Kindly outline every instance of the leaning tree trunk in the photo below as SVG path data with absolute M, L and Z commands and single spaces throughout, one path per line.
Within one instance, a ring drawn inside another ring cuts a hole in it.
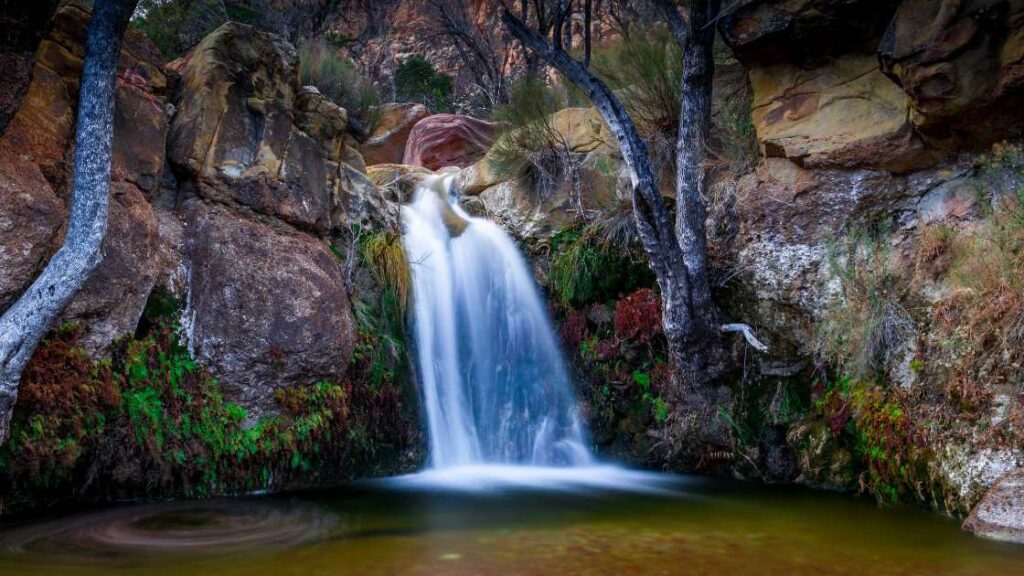
M 672 218 L 657 185 L 647 146 L 619 98 L 599 79 L 566 53 L 529 28 L 506 10 L 503 14 L 503 21 L 513 35 L 531 51 L 556 68 L 585 93 L 601 115 L 619 145 L 632 178 L 632 200 L 638 231 L 661 291 L 664 329 L 668 343 L 671 364 L 678 370 L 679 386 L 699 389 L 706 381 L 708 374 L 695 368 L 707 363 L 704 346 L 695 346 L 690 334 L 697 330 L 691 310 L 691 294 L 689 276 L 683 252 L 678 241 Z
M 97 0 L 88 32 L 78 108 L 74 173 L 70 215 L 64 242 L 40 275 L 0 319 L 0 442 L 6 441 L 13 407 L 17 398 L 20 377 L 38 343 L 102 259 L 100 250 L 107 226 L 109 177 L 111 166 L 114 96 L 118 58 L 121 42 L 138 0 Z

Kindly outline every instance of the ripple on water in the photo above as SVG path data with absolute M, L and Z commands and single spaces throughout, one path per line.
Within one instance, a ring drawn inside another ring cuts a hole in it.
M 214 501 L 134 506 L 87 514 L 6 531 L 0 537 L 0 548 L 7 554 L 46 555 L 52 559 L 67 558 L 149 555 L 234 554 L 241 552 L 294 547 L 324 540 L 339 528 L 340 520 L 337 515 L 318 507 L 304 503 L 250 500 L 222 500 Z

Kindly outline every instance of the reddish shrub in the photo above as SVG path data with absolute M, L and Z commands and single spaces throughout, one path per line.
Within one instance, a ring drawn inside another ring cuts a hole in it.
M 662 331 L 660 298 L 654 291 L 648 288 L 641 288 L 618 302 L 616 306 L 615 321 L 615 329 L 616 337 L 620 339 L 633 339 L 643 342 L 648 342 L 656 335 Z
M 586 327 L 586 320 L 582 312 L 575 311 L 570 311 L 561 325 L 561 330 L 563 341 L 569 349 L 575 349 L 583 339 Z

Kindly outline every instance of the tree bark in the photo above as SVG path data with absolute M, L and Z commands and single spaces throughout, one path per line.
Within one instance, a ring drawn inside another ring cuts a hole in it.
M 100 250 L 107 226 L 112 145 L 114 95 L 118 57 L 122 39 L 138 0 L 97 0 L 88 31 L 78 110 L 74 172 L 70 216 L 63 245 L 51 259 L 41 274 L 0 319 L 0 443 L 6 442 L 13 407 L 16 401 L 21 374 L 39 342 L 102 259 Z
M 670 360 L 679 371 L 685 386 L 700 386 L 705 380 L 705 374 L 699 370 L 706 360 L 698 357 L 703 351 L 687 336 L 693 328 L 693 319 L 690 310 L 690 289 L 687 268 L 676 234 L 671 215 L 657 186 L 646 143 L 642 138 L 618 97 L 598 78 L 562 50 L 557 49 L 547 39 L 532 31 L 507 10 L 503 14 L 503 21 L 513 35 L 528 48 L 557 69 L 584 92 L 595 106 L 616 139 L 630 172 L 633 187 L 632 201 L 639 234 L 662 293 L 663 327 L 668 341 Z
M 695 320 L 696 338 L 717 338 L 716 314 L 711 296 L 707 255 L 705 194 L 706 188 L 704 163 L 707 156 L 707 144 L 711 121 L 711 105 L 714 64 L 712 51 L 715 34 L 714 22 L 717 17 L 721 0 L 692 0 L 683 47 L 683 73 L 680 98 L 680 125 L 676 148 L 676 183 L 677 199 L 676 230 L 682 246 L 691 284 L 691 299 Z M 678 39 L 678 33 L 672 26 Z

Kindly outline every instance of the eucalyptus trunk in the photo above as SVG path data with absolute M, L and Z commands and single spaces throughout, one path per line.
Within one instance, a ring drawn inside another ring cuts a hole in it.
M 111 163 L 114 101 L 117 65 L 121 42 L 138 0 L 97 0 L 88 30 L 78 109 L 74 171 L 70 215 L 63 244 L 36 280 L 0 318 L 0 442 L 6 442 L 21 375 L 38 344 L 102 259 L 101 246 L 107 227 Z

